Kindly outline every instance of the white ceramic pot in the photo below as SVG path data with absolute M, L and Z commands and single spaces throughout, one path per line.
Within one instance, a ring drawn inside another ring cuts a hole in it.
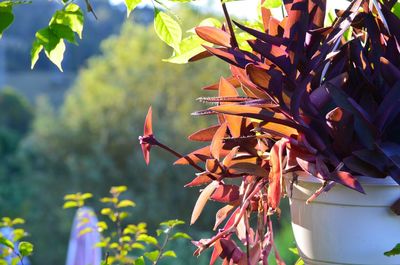
M 339 184 L 335 185 L 329 192 L 321 194 L 318 198 L 309 204 L 305 201 L 321 186 L 321 182 L 311 177 L 299 177 L 297 184 L 294 184 L 292 194 L 289 188 L 290 184 L 286 176 L 286 187 L 290 202 L 293 232 L 301 256 L 307 265 L 329 265 L 333 264 L 352 265 L 400 265 L 400 256 L 387 257 L 383 253 L 393 248 L 400 240 L 400 217 L 391 212 L 390 207 L 400 196 L 400 186 L 389 177 L 382 180 L 363 177 L 359 179 L 367 195 L 349 189 Z

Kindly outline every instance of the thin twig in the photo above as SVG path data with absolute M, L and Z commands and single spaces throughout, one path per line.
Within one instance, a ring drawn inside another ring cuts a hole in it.
M 231 37 L 231 44 L 232 48 L 238 48 L 238 42 L 237 42 L 233 27 L 229 14 L 227 10 L 225 2 L 222 0 L 221 1 L 221 2 L 225 18 L 226 18 L 226 22 L 227 22 Z

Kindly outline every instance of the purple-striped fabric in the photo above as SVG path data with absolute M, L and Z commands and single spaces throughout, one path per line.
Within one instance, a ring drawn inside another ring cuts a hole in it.
M 100 265 L 101 261 L 101 248 L 95 247 L 95 244 L 100 241 L 100 235 L 97 229 L 97 224 L 98 220 L 94 212 L 91 208 L 87 207 L 81 207 L 77 212 L 75 216 L 71 230 L 71 234 L 69 243 L 68 250 L 66 265 Z M 84 229 L 91 228 L 91 232 L 86 233 L 79 235 L 81 231 L 86 230 Z

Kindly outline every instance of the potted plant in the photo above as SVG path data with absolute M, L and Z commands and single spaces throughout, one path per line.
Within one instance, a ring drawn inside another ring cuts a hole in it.
M 292 222 L 298 248 L 306 264 L 400 264 L 400 257 L 387 257 L 382 254 L 400 240 L 400 220 L 394 213 L 400 214 L 400 140 L 400 20 L 391 10 L 397 1 L 353 0 L 346 10 L 336 10 L 337 17 L 331 25 L 325 26 L 326 0 L 295 0 L 285 2 L 286 14 L 282 21 L 274 18 L 263 2 L 261 6 L 262 24 L 244 25 L 231 20 L 224 3 L 222 4 L 226 20 L 222 27 L 200 26 L 195 29 L 198 36 L 206 42 L 204 51 L 192 57 L 192 61 L 215 55 L 229 64 L 232 75 L 204 89 L 217 91 L 217 96 L 200 98 L 203 102 L 217 104 L 205 110 L 194 112 L 193 115 L 216 115 L 216 124 L 192 134 L 188 139 L 211 143 L 184 156 L 158 141 L 153 134 L 151 124 L 151 110 L 146 118 L 144 134 L 140 139 L 145 157 L 148 163 L 150 146 L 157 145 L 179 157 L 175 164 L 189 164 L 199 171 L 187 187 L 205 185 L 193 210 L 192 223 L 198 218 L 204 206 L 209 199 L 226 204 L 217 212 L 215 229 L 221 227 L 214 237 L 193 242 L 198 248 L 194 254 L 199 254 L 209 247 L 213 249 L 210 265 L 220 256 L 226 264 L 267 264 L 267 257 L 273 249 L 279 265 L 284 264 L 275 248 L 271 220 L 272 215 L 279 212 L 279 200 L 287 193 L 291 200 Z M 247 38 L 247 47 L 238 38 L 243 32 Z M 249 220 L 255 215 L 256 223 Z

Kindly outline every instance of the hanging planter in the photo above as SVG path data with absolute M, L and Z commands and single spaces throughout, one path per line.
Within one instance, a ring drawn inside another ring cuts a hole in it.
M 400 218 L 390 210 L 390 206 L 399 198 L 400 186 L 389 177 L 381 180 L 363 177 L 359 179 L 364 188 L 365 194 L 358 193 L 339 185 L 335 185 L 329 192 L 322 194 L 310 203 L 305 203 L 322 184 L 315 177 L 298 177 L 291 187 L 291 178 L 287 178 L 286 190 L 289 197 L 293 230 L 296 242 L 300 255 L 307 265 L 349 264 L 354 265 L 400 265 L 400 256 L 388 257 L 383 254 L 399 242 L 400 228 Z

